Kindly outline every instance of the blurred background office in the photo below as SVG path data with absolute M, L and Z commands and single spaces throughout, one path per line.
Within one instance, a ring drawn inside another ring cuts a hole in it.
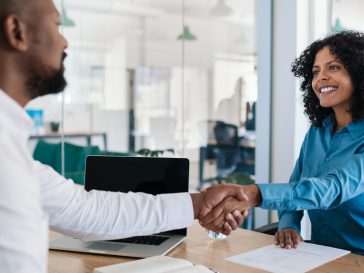
M 69 41 L 68 57 L 66 61 L 66 74 L 68 86 L 64 94 L 40 98 L 30 103 L 27 107 L 29 113 L 35 121 L 35 128 L 29 144 L 35 158 L 53 166 L 58 171 L 82 184 L 83 180 L 84 157 L 89 154 L 135 155 L 139 152 L 162 156 L 177 156 L 190 158 L 190 189 L 195 190 L 212 183 L 231 182 L 236 183 L 287 182 L 305 133 L 309 125 L 303 113 L 298 83 L 290 72 L 291 62 L 311 42 L 330 33 L 349 29 L 364 30 L 360 12 L 364 7 L 364 2 L 359 0 L 109 0 L 55 0 L 62 17 L 62 26 L 60 30 Z M 256 209 L 252 213 L 250 228 L 276 220 L 276 214 Z M 304 219 L 304 233 L 309 229 L 309 223 Z

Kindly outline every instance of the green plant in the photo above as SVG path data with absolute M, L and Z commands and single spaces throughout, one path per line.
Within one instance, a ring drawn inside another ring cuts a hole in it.
M 174 149 L 158 150 L 152 150 L 144 148 L 140 150 L 136 153 L 142 156 L 151 157 L 158 157 L 162 155 L 166 152 L 168 152 L 174 154 L 176 154 L 175 153 Z
M 232 174 L 225 178 L 224 177 L 224 182 L 229 183 L 237 184 L 242 185 L 247 185 L 254 184 L 255 182 L 250 176 L 243 173 L 240 173 L 236 172 Z

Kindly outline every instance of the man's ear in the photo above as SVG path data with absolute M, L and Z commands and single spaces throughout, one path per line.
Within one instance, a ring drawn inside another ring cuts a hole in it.
M 16 15 L 13 14 L 6 17 L 4 24 L 4 37 L 9 47 L 16 50 L 23 52 L 28 50 L 29 45 L 28 43 L 28 39 L 26 29 L 26 25 L 24 21 L 20 19 L 20 17 Z

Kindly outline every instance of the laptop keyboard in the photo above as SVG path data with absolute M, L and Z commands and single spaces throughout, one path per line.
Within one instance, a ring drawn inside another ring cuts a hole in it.
M 161 244 L 168 239 L 169 239 L 169 237 L 163 236 L 135 236 L 137 237 L 132 237 L 123 239 L 111 240 L 112 242 L 131 243 L 135 244 L 152 245 L 159 245 Z

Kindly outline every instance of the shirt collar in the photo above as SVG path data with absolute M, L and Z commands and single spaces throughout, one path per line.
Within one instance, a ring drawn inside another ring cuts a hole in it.
M 347 128 L 349 132 L 352 136 L 355 140 L 356 139 L 363 136 L 364 134 L 364 119 L 362 119 L 357 121 L 356 121 L 348 125 Z
M 350 124 L 343 128 L 342 130 L 347 130 L 351 135 L 354 139 L 356 139 L 364 135 L 364 119 L 361 119 Z M 330 130 L 331 132 L 333 129 L 333 127 L 336 121 L 335 120 L 334 114 L 331 114 L 323 120 L 323 127 Z
M 9 123 L 13 124 L 17 126 L 21 129 L 26 130 L 30 132 L 34 125 L 32 120 L 22 107 L 2 90 L 0 88 L 0 113 L 6 117 L 9 122 Z
M 324 127 L 331 130 L 333 127 L 335 123 L 335 119 L 334 114 L 331 114 L 324 119 L 322 125 L 323 123 L 323 127 Z

